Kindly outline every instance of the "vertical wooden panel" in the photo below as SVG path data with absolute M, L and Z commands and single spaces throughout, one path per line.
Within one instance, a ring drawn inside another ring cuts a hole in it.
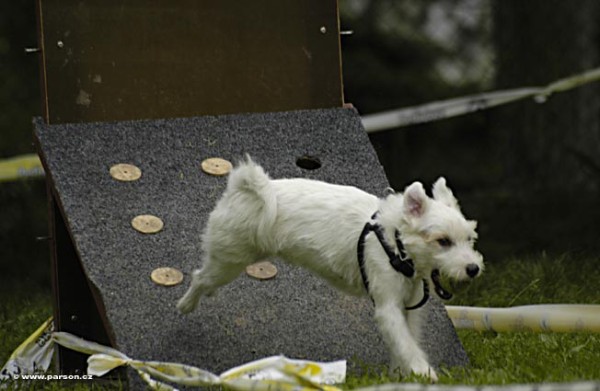
M 248 112 L 261 112 L 338 107 L 342 106 L 342 93 L 337 0 L 265 0 L 249 1 L 227 0 L 212 1 L 206 0 L 38 0 L 40 5 L 41 41 L 45 77 L 44 92 L 47 109 L 46 122 L 51 123 L 81 122 L 193 116 Z

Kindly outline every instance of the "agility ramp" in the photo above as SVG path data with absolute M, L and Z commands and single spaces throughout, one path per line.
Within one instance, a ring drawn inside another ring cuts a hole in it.
M 215 74 L 204 75 L 193 66 L 207 50 L 212 54 L 236 50 L 237 43 L 220 42 L 217 47 L 186 55 L 175 50 L 176 62 L 194 75 L 178 75 L 188 81 L 187 89 L 195 91 L 184 104 L 165 109 L 160 103 L 184 98 L 177 96 L 183 84 L 154 80 L 150 65 L 136 73 L 126 48 L 94 43 L 89 29 L 108 19 L 127 15 L 153 33 L 151 20 L 162 16 L 156 9 L 204 18 L 202 4 L 190 2 L 169 9 L 168 2 L 154 1 L 148 13 L 141 2 L 132 10 L 116 1 L 61 2 L 46 0 L 39 3 L 43 21 L 41 31 L 52 31 L 42 36 L 45 116 L 34 121 L 36 142 L 47 176 L 51 223 L 51 239 L 56 328 L 92 341 L 112 346 L 133 358 L 188 363 L 216 373 L 251 360 L 275 354 L 315 360 L 349 359 L 354 370 L 361 364 L 386 364 L 389 356 L 373 321 L 371 301 L 342 295 L 304 270 L 274 261 L 278 273 L 273 278 L 261 280 L 245 275 L 220 290 L 217 296 L 202 300 L 196 312 L 183 316 L 175 308 L 176 301 L 186 290 L 192 271 L 200 266 L 200 235 L 208 216 L 225 187 L 227 177 L 208 174 L 201 169 L 204 159 L 218 157 L 234 163 L 248 153 L 273 177 L 304 177 L 355 186 L 380 196 L 389 185 L 356 111 L 342 107 L 336 1 L 311 1 L 311 9 L 295 1 L 295 15 L 272 0 L 260 4 L 275 21 L 276 30 L 293 26 L 288 44 L 279 34 L 258 44 L 308 59 L 295 71 L 282 65 L 278 73 L 287 72 L 288 90 L 279 78 L 248 78 L 257 87 L 228 85 L 228 72 L 237 72 L 238 68 L 210 70 Z M 434 300 L 427 307 L 429 312 L 424 345 L 434 366 L 466 365 L 467 357 L 442 306 Z M 157 67 L 163 66 L 157 52 L 172 50 L 169 40 L 151 39 L 137 31 L 132 36 L 125 22 L 121 33 L 133 40 L 130 50 L 155 41 L 147 61 Z M 59 367 L 65 374 L 86 369 L 86 356 L 60 348 Z M 183 282 L 169 287 L 156 283 L 152 273 L 165 266 L 183 272 Z M 139 178 L 127 182 L 113 178 L 110 167 L 125 163 L 139 168 Z M 140 232 L 131 225 L 135 216 L 157 216 L 163 225 L 151 233 Z M 210 11 L 209 16 L 231 11 L 241 19 L 250 11 L 235 2 L 222 2 L 224 9 Z M 249 69 L 258 70 L 262 61 L 284 61 L 279 58 L 265 59 L 262 51 L 243 62 Z M 215 96 L 198 98 L 208 82 L 226 84 Z M 324 77 L 334 83 L 320 83 L 316 67 L 325 66 L 332 57 L 336 59 Z M 121 87 L 128 75 L 138 80 L 139 96 Z M 105 65 L 121 71 L 113 84 L 103 74 Z M 202 23 L 188 24 L 187 35 L 201 35 Z M 142 387 L 136 374 L 126 373 L 132 388 Z M 280 91 L 274 99 L 261 99 L 271 91 Z M 257 19 L 252 29 L 261 30 L 264 20 Z M 231 114 L 239 97 L 239 111 L 249 114 Z M 283 23 L 288 18 L 296 18 L 293 23 Z M 167 30 L 178 36 L 185 32 Z
M 110 343 L 133 357 L 192 363 L 217 372 L 247 361 L 276 353 L 317 360 L 354 358 L 366 363 L 386 363 L 387 354 L 372 320 L 372 306 L 369 300 L 343 296 L 303 270 L 277 263 L 278 272 L 275 278 L 261 281 L 245 276 L 221 289 L 217 297 L 202 300 L 197 311 L 186 317 L 178 313 L 174 305 L 186 288 L 187 283 L 169 288 L 155 284 L 149 276 L 158 267 L 170 267 L 183 271 L 188 282 L 191 271 L 200 265 L 200 235 L 207 217 L 226 185 L 226 177 L 211 176 L 201 171 L 201 162 L 208 157 L 218 156 L 234 161 L 249 153 L 274 177 L 305 177 L 356 186 L 372 193 L 381 194 L 388 184 L 356 113 L 347 109 L 321 110 L 132 122 L 47 125 L 36 121 L 36 135 L 58 204 L 82 265 Z M 464 356 L 448 321 L 438 313 L 426 338 L 433 363 L 450 365 L 464 362 Z M 156 215 L 165 223 L 163 229 L 156 234 L 143 234 L 133 228 L 131 222 L 135 216 Z M 130 163 L 140 168 L 142 175 L 137 181 L 123 182 L 112 179 L 109 168 L 118 163 Z M 70 329 L 69 324 L 78 322 L 82 316 L 76 313 L 67 316 L 61 329 L 81 335 L 87 330 Z M 296 163 L 307 157 L 320 163 L 320 168 L 307 171 Z

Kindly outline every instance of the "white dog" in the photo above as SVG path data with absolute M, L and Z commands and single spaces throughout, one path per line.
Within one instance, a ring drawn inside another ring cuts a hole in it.
M 201 296 L 210 296 L 218 288 L 232 281 L 249 265 L 264 258 L 275 256 L 289 263 L 304 267 L 325 279 L 335 287 L 353 295 L 370 295 L 375 305 L 375 319 L 391 354 L 391 370 L 399 368 L 405 373 L 413 372 L 436 381 L 437 376 L 419 345 L 421 307 L 428 298 L 428 281 L 433 282 L 437 293 L 443 298 L 450 296 L 439 284 L 439 272 L 457 281 L 469 280 L 479 275 L 483 268 L 482 256 L 474 250 L 476 222 L 466 220 L 461 213 L 456 200 L 442 177 L 433 185 L 433 199 L 427 196 L 421 183 L 416 182 L 407 187 L 403 194 L 392 194 L 382 199 L 356 188 L 300 178 L 271 180 L 262 168 L 248 158 L 230 173 L 226 190 L 210 216 L 202 240 L 204 255 L 202 268 L 195 271 L 188 292 L 178 301 L 178 307 L 184 314 L 193 310 Z

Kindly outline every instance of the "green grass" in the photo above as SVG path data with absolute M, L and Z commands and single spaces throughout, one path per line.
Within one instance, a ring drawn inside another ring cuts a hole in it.
M 555 334 L 509 333 L 496 334 L 461 330 L 458 333 L 472 364 L 468 367 L 438 370 L 439 384 L 487 385 L 494 384 L 498 385 L 524 383 L 568 382 L 600 379 L 599 357 L 600 351 L 600 334 Z M 415 376 L 411 376 L 401 379 L 388 377 L 384 369 L 370 368 L 365 376 L 349 376 L 344 388 L 354 388 L 400 381 L 428 383 L 425 379 Z
M 539 256 L 505 260 L 499 262 L 487 261 L 486 269 L 481 277 L 475 280 L 471 287 L 462 295 L 449 304 L 453 305 L 486 306 L 492 307 L 556 303 L 600 304 L 600 295 L 597 290 L 600 279 L 600 257 L 597 255 L 593 257 L 582 255 L 564 255 L 556 257 L 549 257 L 543 254 Z
M 459 336 L 472 363 L 468 368 L 443 369 L 439 372 L 441 384 L 467 384 L 472 385 L 522 383 L 562 382 L 600 379 L 600 334 L 579 333 L 547 334 L 521 332 L 517 333 L 496 333 L 458 330 Z M 580 256 L 547 257 L 543 255 L 524 259 L 514 259 L 488 263 L 484 275 L 474 282 L 468 290 L 448 304 L 459 305 L 499 307 L 530 304 L 561 303 L 599 304 L 598 283 L 600 279 L 599 258 Z M 14 283 L 0 287 L 0 365 L 4 363 L 12 351 L 46 319 L 51 315 L 50 292 L 35 286 L 19 286 Z M 30 390 L 44 389 L 49 390 L 122 390 L 122 385 L 107 386 L 90 383 L 56 382 L 21 384 L 19 389 Z M 354 388 L 397 381 L 389 378 L 381 368 L 366 368 L 362 376 L 350 375 L 344 388 Z M 412 376 L 400 380 L 425 382 L 417 377 Z
M 14 349 L 30 335 L 47 319 L 52 315 L 52 311 L 50 297 L 50 292 L 37 286 L 9 284 L 0 287 L 0 365 L 2 367 Z

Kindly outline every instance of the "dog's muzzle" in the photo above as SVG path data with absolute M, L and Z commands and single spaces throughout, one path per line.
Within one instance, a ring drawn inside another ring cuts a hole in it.
M 452 279 L 445 276 L 441 275 L 438 269 L 434 269 L 431 274 L 431 279 L 434 285 L 435 291 L 439 297 L 445 300 L 448 300 L 452 298 L 454 294 L 464 293 L 471 284 L 472 280 L 480 274 L 481 270 L 479 266 L 475 264 L 470 264 L 466 266 L 466 273 L 469 278 L 468 279 L 458 280 Z

